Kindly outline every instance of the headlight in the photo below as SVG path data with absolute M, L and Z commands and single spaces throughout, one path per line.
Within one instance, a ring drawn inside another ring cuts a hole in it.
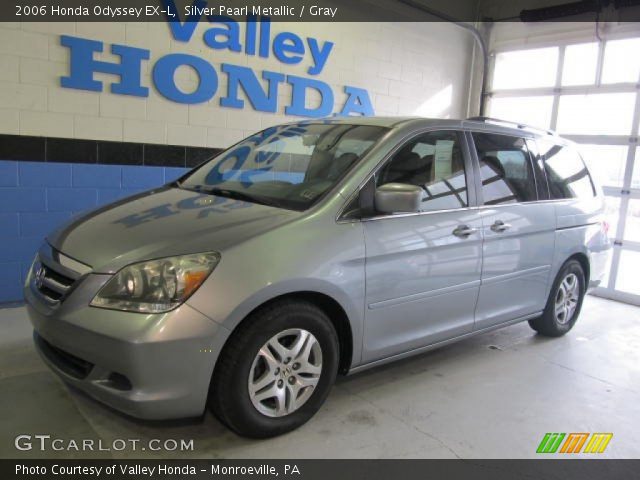
M 101 289 L 91 302 L 90 306 L 143 313 L 159 313 L 168 311 L 180 305 L 190 297 L 200 286 L 219 262 L 220 256 L 216 253 L 203 253 L 171 257 L 133 264 L 125 267 L 115 274 Z

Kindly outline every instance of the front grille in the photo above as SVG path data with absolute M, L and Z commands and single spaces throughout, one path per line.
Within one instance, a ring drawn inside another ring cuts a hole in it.
M 68 375 L 78 379 L 83 379 L 87 377 L 93 368 L 94 364 L 73 355 L 52 345 L 34 331 L 34 340 L 39 349 L 47 359 L 62 371 Z
M 75 280 L 56 271 L 43 263 L 39 263 L 34 266 L 34 276 L 35 286 L 45 299 L 52 303 L 57 303 L 61 301 L 73 284 Z

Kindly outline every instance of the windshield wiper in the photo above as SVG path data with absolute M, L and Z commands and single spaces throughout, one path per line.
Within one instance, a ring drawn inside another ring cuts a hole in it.
M 183 183 L 177 183 L 176 187 L 182 189 L 193 191 L 199 193 L 214 195 L 263 205 L 277 208 L 292 209 L 288 205 L 276 199 L 257 196 L 236 190 L 220 188 L 218 187 L 211 187 L 204 185 L 186 185 Z
M 269 206 L 278 206 L 275 202 L 240 191 L 215 187 L 208 188 L 202 185 L 198 185 L 193 187 L 194 190 L 200 192 L 233 199 Z
M 208 193 L 219 196 L 231 198 L 239 200 L 268 205 L 268 203 L 264 200 L 247 193 L 234 190 L 225 189 L 214 187 L 215 188 L 203 189 Z

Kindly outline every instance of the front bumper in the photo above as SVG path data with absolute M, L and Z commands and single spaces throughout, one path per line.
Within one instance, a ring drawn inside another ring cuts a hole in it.
M 162 314 L 140 314 L 89 307 L 89 301 L 110 276 L 89 274 L 84 277 L 64 301 L 53 307 L 40 296 L 31 278 L 24 290 L 28 314 L 33 325 L 36 348 L 47 365 L 65 381 L 117 410 L 138 418 L 153 419 L 183 418 L 201 415 L 205 409 L 211 375 L 219 352 L 228 336 L 226 329 L 186 304 L 170 312 Z

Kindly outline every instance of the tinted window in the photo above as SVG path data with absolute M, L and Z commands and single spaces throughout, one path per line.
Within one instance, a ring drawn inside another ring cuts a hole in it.
M 587 198 L 595 196 L 595 192 L 590 175 L 583 161 L 577 152 L 570 147 L 558 145 L 551 142 L 542 141 L 538 141 L 539 148 L 544 159 L 545 169 L 549 186 L 550 195 L 552 199 L 578 198 Z
M 461 149 L 458 133 L 449 131 L 428 132 L 411 141 L 401 148 L 385 166 L 378 172 L 376 180 L 378 186 L 389 183 L 401 183 L 419 186 L 424 190 L 421 211 L 429 211 L 459 208 L 468 206 L 463 153 Z
M 387 130 L 380 127 L 327 122 L 316 124 L 307 122 L 269 128 L 250 137 L 221 154 L 196 170 L 181 183 L 182 188 L 284 208 L 302 210 L 309 208 L 327 192 L 368 152 Z
M 539 200 L 547 200 L 550 198 L 544 168 L 544 160 L 539 151 L 537 143 L 531 139 L 527 139 L 526 144 L 532 159 L 532 163 L 536 180 L 537 191 Z
M 478 133 L 472 133 L 479 161 L 484 203 L 488 205 L 533 201 L 537 200 L 536 185 L 529 153 L 524 139 L 505 135 Z

